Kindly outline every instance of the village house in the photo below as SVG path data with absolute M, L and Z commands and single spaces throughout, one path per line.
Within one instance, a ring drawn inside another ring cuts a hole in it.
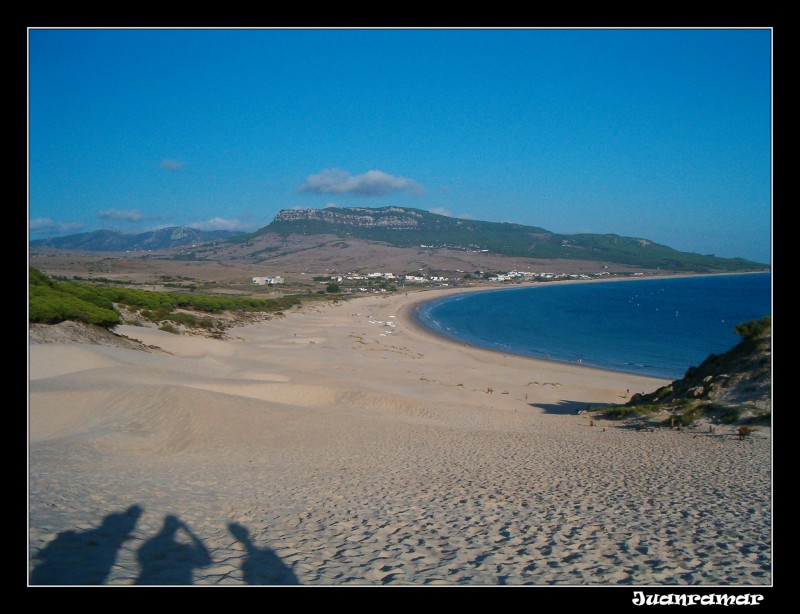
M 267 285 L 284 284 L 284 278 L 280 276 L 276 276 L 274 277 L 253 277 L 251 282 L 257 285 Z

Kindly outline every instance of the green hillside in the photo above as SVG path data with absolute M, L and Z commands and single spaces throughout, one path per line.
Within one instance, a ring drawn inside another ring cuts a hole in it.
M 55 281 L 34 267 L 29 267 L 29 322 L 53 324 L 69 320 L 110 328 L 122 322 L 116 305 L 123 305 L 138 312 L 144 318 L 153 322 L 165 322 L 170 321 L 193 326 L 208 327 L 214 323 L 177 311 L 190 310 L 212 314 L 247 311 L 273 313 L 299 305 L 299 297 L 261 298 L 238 297 L 170 292 L 152 292 L 143 290 L 65 281 Z
M 725 258 L 678 251 L 645 239 L 608 234 L 557 234 L 541 228 L 516 224 L 459 219 L 410 208 L 384 207 L 375 209 L 361 208 L 340 208 L 285 210 L 279 212 L 274 221 L 249 237 L 269 232 L 282 235 L 297 234 L 331 234 L 387 243 L 399 247 L 432 247 L 484 251 L 510 256 L 549 259 L 589 260 L 637 266 L 644 268 L 702 272 L 768 270 L 770 266 L 738 258 Z

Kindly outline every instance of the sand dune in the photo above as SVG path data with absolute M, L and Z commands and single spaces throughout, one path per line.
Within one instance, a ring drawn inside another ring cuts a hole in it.
M 234 339 L 225 342 L 124 326 L 122 333 L 170 352 L 160 354 L 76 343 L 30 344 L 30 566 L 32 583 L 363 584 L 726 584 L 771 584 L 770 432 L 764 428 L 743 442 L 721 427 L 714 436 L 695 430 L 642 432 L 602 420 L 593 425 L 577 411 L 591 403 L 621 402 L 627 393 L 651 391 L 661 380 L 528 359 L 470 348 L 420 332 L 408 319 L 408 296 L 369 296 L 346 303 L 294 312 L 284 318 L 233 329 Z
M 90 370 L 106 367 L 116 366 L 120 364 L 109 352 L 100 351 L 95 347 L 90 346 L 84 347 L 74 344 L 67 346 L 48 347 L 46 352 L 35 351 L 31 353 L 29 364 L 29 380 L 35 380 L 45 378 L 50 378 L 79 371 Z

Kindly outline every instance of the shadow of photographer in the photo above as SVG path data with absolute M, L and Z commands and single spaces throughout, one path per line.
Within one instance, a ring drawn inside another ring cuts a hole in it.
M 252 585 L 296 585 L 300 584 L 296 575 L 280 558 L 272 549 L 266 547 L 262 548 L 256 547 L 250 536 L 247 528 L 237 523 L 230 523 L 228 527 L 232 535 L 245 546 L 247 556 L 241 565 L 245 583 Z
M 61 531 L 56 538 L 39 551 L 34 558 L 40 561 L 31 572 L 30 585 L 99 585 L 105 582 L 116 560 L 118 551 L 124 542 L 130 539 L 137 522 L 143 511 L 139 505 L 133 505 L 123 512 L 111 513 L 106 516 L 99 527 L 84 531 Z

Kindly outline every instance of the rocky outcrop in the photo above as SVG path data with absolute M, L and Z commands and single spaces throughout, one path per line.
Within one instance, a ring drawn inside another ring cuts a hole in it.
M 771 374 L 771 320 L 769 316 L 759 320 L 738 326 L 736 330 L 744 337 L 736 347 L 721 355 L 711 355 L 699 366 L 689 368 L 683 378 L 648 394 L 636 394 L 626 406 L 649 405 L 661 405 L 666 408 L 690 402 L 715 407 L 735 407 L 754 410 L 761 413 L 771 412 L 772 379 Z
M 317 209 L 290 209 L 282 210 L 275 216 L 275 222 L 317 221 L 337 225 L 351 226 L 357 228 L 388 228 L 401 230 L 419 228 L 422 215 L 416 211 L 397 207 L 384 207 L 379 209 L 356 208 L 341 209 L 337 208 Z

